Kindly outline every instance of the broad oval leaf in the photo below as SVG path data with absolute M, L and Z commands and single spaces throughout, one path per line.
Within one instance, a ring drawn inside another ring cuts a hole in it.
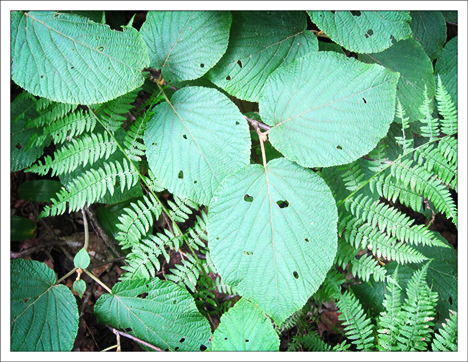
M 217 64 L 205 76 L 218 86 L 237 98 L 254 102 L 258 102 L 261 90 L 270 74 L 280 66 L 289 64 L 296 59 L 308 53 L 318 51 L 318 42 L 316 37 L 311 31 L 307 31 L 307 22 L 306 15 L 301 12 L 234 12 L 228 49 L 225 54 Z
M 412 19 L 411 23 L 411 27 L 413 35 L 413 38 L 419 42 L 428 56 L 432 61 L 438 57 L 442 50 L 447 38 L 447 29 L 445 19 L 440 11 L 411 11 L 410 15 Z
M 408 11 L 307 11 L 313 23 L 334 41 L 348 50 L 358 53 L 376 53 L 384 50 L 388 48 L 392 45 L 393 39 L 397 41 L 409 38 L 412 34 L 410 26 L 411 18 Z
M 382 52 L 373 54 L 362 54 L 358 55 L 358 59 L 364 63 L 373 64 L 378 64 L 394 72 L 400 72 L 400 77 L 398 81 L 396 94 L 411 122 L 421 119 L 419 108 L 424 101 L 424 91 L 427 86 L 428 99 L 433 99 L 436 90 L 432 63 L 421 45 L 415 39 L 411 38 L 399 42 Z M 395 120 L 401 122 L 397 117 Z
M 179 81 L 196 79 L 202 76 L 212 67 L 216 64 L 225 52 L 228 44 L 229 34 L 232 18 L 230 12 L 205 11 L 150 11 L 147 15 L 147 20 L 142 26 L 140 31 L 148 47 L 151 67 L 162 70 L 162 75 L 171 81 Z
M 284 158 L 278 158 L 269 162 L 265 171 L 263 166 L 255 164 L 249 165 L 225 180 L 217 191 L 210 205 L 208 217 L 208 233 L 212 259 L 219 273 L 225 282 L 234 287 L 242 295 L 257 305 L 280 324 L 289 316 L 303 306 L 306 301 L 320 286 L 333 262 L 337 247 L 337 210 L 331 191 L 322 179 L 314 173 Z
M 458 37 L 454 37 L 446 44 L 439 57 L 436 62 L 435 69 L 435 74 L 439 75 L 446 89 L 450 95 L 456 107 L 458 108 L 458 102 L 457 104 L 458 94 Z
M 21 259 L 11 260 L 11 350 L 16 351 L 71 351 L 78 331 L 78 310 L 75 297 L 65 285 L 55 285 L 56 279 L 55 272 L 43 263 Z
M 106 25 L 96 23 L 81 16 L 44 11 L 37 12 L 13 12 L 11 41 L 12 79 L 20 86 L 37 96 L 45 97 L 55 101 L 76 104 L 85 104 L 102 103 L 124 94 L 142 85 L 144 81 L 142 70 L 149 65 L 148 51 L 142 37 L 137 30 L 125 27 L 124 32 L 113 31 Z
M 250 139 L 248 125 L 245 119 L 236 107 L 226 96 L 214 89 L 199 87 L 188 87 L 181 89 L 174 94 L 170 101 L 157 105 L 154 109 L 155 113 L 147 125 L 144 137 L 144 141 L 147 152 L 148 163 L 156 178 L 171 192 L 181 197 L 188 197 L 198 203 L 208 204 L 221 181 L 228 175 L 235 172 L 250 162 Z
M 221 317 L 220 324 L 214 332 L 211 351 L 279 351 L 280 339 L 275 331 L 271 322 L 262 312 L 259 308 L 244 298 L 243 298 L 225 313 Z
M 83 248 L 75 255 L 74 260 L 74 264 L 76 268 L 81 268 L 83 269 L 88 267 L 90 263 L 90 257 L 86 249 L 84 248 Z
M 125 330 L 129 333 L 161 349 L 173 351 L 199 351 L 202 346 L 206 347 L 211 336 L 211 331 L 208 321 L 199 313 L 192 296 L 183 288 L 171 282 L 161 280 L 154 278 L 149 281 L 145 280 L 129 280 L 115 284 L 112 290 L 112 294 L 105 294 L 97 301 L 94 310 L 99 324 L 109 324 L 118 329 Z
M 289 159 L 307 167 L 320 167 L 346 164 L 370 152 L 381 138 L 385 136 L 394 117 L 396 85 L 399 75 L 377 65 L 366 65 L 356 60 L 334 52 L 321 52 L 314 54 L 308 54 L 287 67 L 283 67 L 270 76 L 263 90 L 259 105 L 260 114 L 265 123 L 270 124 L 269 138 L 274 147 Z

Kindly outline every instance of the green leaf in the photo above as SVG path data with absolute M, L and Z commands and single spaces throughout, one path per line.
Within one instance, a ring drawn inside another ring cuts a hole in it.
M 375 53 L 380 52 L 388 48 L 392 45 L 392 38 L 397 41 L 406 39 L 411 36 L 411 29 L 409 25 L 411 18 L 408 11 L 308 11 L 311 20 L 335 42 L 352 52 L 361 53 Z
M 410 15 L 412 19 L 411 26 L 413 37 L 416 40 L 421 44 L 428 56 L 432 61 L 438 57 L 442 50 L 446 41 L 447 33 L 447 29 L 444 17 L 440 11 L 411 11 Z
M 86 283 L 82 280 L 77 281 L 75 280 L 73 284 L 73 289 L 75 292 L 79 294 L 80 298 L 82 298 L 84 293 L 86 290 Z
M 436 62 L 435 67 L 435 74 L 440 76 L 442 82 L 446 88 L 450 95 L 455 105 L 457 106 L 458 94 L 458 37 L 453 37 L 445 46 Z
M 83 269 L 88 267 L 90 263 L 90 258 L 88 253 L 86 249 L 84 248 L 83 248 L 75 255 L 74 260 L 74 264 L 76 268 L 81 268 Z
M 442 15 L 443 15 L 446 22 L 449 22 L 457 24 L 458 22 L 458 11 L 441 11 Z
M 388 49 L 380 53 L 359 55 L 358 58 L 362 62 L 370 64 L 379 64 L 392 71 L 400 73 L 396 94 L 411 122 L 421 119 L 419 108 L 424 100 L 424 91 L 426 86 L 429 99 L 432 100 L 435 94 L 436 89 L 433 74 L 433 67 L 431 61 L 420 44 L 412 38 L 397 43 Z
M 50 200 L 56 196 L 63 186 L 59 181 L 49 180 L 34 180 L 32 181 L 28 181 L 21 184 L 18 189 L 18 198 L 25 200 L 39 202 L 50 202 Z
M 319 46 L 319 51 L 334 51 L 341 54 L 345 54 L 341 46 L 340 46 L 337 44 L 320 41 L 318 42 Z
M 98 207 L 95 212 L 98 221 L 102 228 L 106 233 L 107 235 L 112 237 L 115 239 L 120 232 L 120 230 L 117 226 L 119 223 L 119 218 L 124 212 L 125 208 L 129 207 L 132 201 L 135 201 L 135 199 L 132 199 L 113 205 L 103 205 Z
M 159 348 L 173 351 L 177 350 L 184 351 L 199 351 L 202 345 L 206 346 L 211 335 L 211 330 L 208 322 L 198 311 L 192 296 L 185 289 L 170 282 L 155 278 L 150 281 L 144 280 L 131 280 L 118 283 L 113 287 L 112 294 L 105 294 L 97 301 L 94 309 L 98 322 L 102 324 L 109 324 L 154 345 Z
M 27 218 L 15 215 L 12 214 L 10 224 L 11 228 L 10 239 L 12 241 L 18 241 L 25 240 L 31 238 L 35 236 L 37 227 L 35 222 Z
M 212 344 L 212 351 L 279 351 L 279 346 L 280 342 L 271 322 L 262 312 L 260 308 L 243 298 L 234 305 L 228 312 L 222 315 L 219 327 L 214 332 Z
M 268 135 L 272 145 L 286 157 L 306 167 L 331 166 L 348 163 L 368 153 L 387 132 L 394 115 L 396 86 L 399 75 L 380 66 L 363 64 L 352 58 L 333 52 L 321 52 L 314 54 L 308 54 L 287 67 L 282 67 L 271 75 L 262 91 L 259 107 L 262 119 L 272 127 Z
M 250 149 L 250 141 L 247 121 L 231 101 L 217 90 L 199 87 L 187 87 L 176 92 L 170 101 L 157 105 L 154 109 L 155 113 L 152 119 L 148 122 L 144 137 L 144 141 L 147 152 L 148 165 L 158 180 L 171 192 L 180 197 L 187 197 L 198 203 L 208 204 L 221 181 L 228 175 L 235 172 L 245 165 L 249 163 Z
M 35 95 L 66 103 L 81 104 L 103 103 L 126 93 L 142 85 L 144 81 L 141 70 L 150 64 L 147 49 L 139 32 L 134 29 L 127 28 L 122 32 L 113 31 L 106 25 L 98 24 L 80 16 L 46 11 L 37 12 L 13 12 L 11 40 L 12 78 L 18 85 Z
M 314 173 L 284 158 L 278 158 L 268 162 L 266 170 L 260 165 L 249 165 L 225 180 L 217 191 L 209 208 L 208 221 L 208 233 L 212 259 L 219 273 L 225 282 L 235 288 L 238 293 L 255 303 L 280 325 L 289 316 L 303 306 L 306 301 L 320 286 L 333 262 L 337 246 L 337 209 L 330 190 L 323 180 Z
M 205 76 L 218 86 L 237 98 L 254 102 L 258 102 L 261 90 L 270 74 L 280 66 L 289 64 L 298 58 L 308 53 L 318 51 L 318 42 L 316 36 L 311 32 L 307 30 L 307 22 L 306 15 L 301 12 L 234 12 L 228 49 L 219 62 Z
M 68 287 L 61 285 L 55 285 L 56 279 L 54 271 L 41 262 L 20 259 L 11 260 L 11 351 L 70 351 L 73 346 L 78 329 L 78 310 L 75 298 Z
M 179 81 L 196 79 L 202 76 L 219 61 L 226 50 L 228 44 L 229 34 L 232 19 L 230 12 L 201 11 L 148 11 L 147 20 L 142 26 L 140 31 L 148 48 L 150 59 L 150 67 L 157 69 L 162 69 L 162 75 L 171 81 Z

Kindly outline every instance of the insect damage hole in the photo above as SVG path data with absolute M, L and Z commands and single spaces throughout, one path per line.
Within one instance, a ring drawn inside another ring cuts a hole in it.
M 183 343 L 185 340 L 185 338 L 182 338 L 180 341 L 180 343 Z
M 339 150 L 340 150 L 344 149 L 339 145 L 338 145 L 335 147 Z
M 184 175 L 183 176 L 183 171 L 181 170 L 178 174 L 178 178 L 181 179 L 183 179 Z
M 248 255 L 249 256 L 253 255 L 253 252 L 251 251 L 243 251 L 243 255 Z
M 140 294 L 139 293 L 138 298 L 145 299 L 146 299 L 147 295 L 148 297 L 148 292 L 145 292 Z
M 307 238 L 303 239 L 307 242 L 309 242 L 309 239 Z
M 204 68 L 205 65 L 202 63 L 200 65 L 201 68 Z
M 105 48 L 101 45 L 97 47 L 97 50 L 100 52 L 102 52 L 104 49 Z
M 294 270 L 293 275 L 295 279 L 299 279 L 299 275 L 296 270 L 295 272 Z
M 200 347 L 200 351 L 204 351 L 208 348 L 206 346 L 202 344 Z
M 357 17 L 361 16 L 361 11 L 351 11 L 351 14 L 355 17 Z
M 278 203 L 277 204 L 281 209 L 286 208 L 290 205 L 289 204 L 288 201 L 284 200 L 280 200 L 276 202 Z
M 368 38 L 374 34 L 372 33 L 374 33 L 372 29 L 370 29 L 366 32 L 365 37 Z
M 184 133 L 183 138 L 186 139 L 187 139 L 187 137 Z
M 365 98 L 362 98 L 365 104 L 367 104 L 367 102 Z
M 248 202 L 252 202 L 253 201 L 253 197 L 247 194 L 245 194 L 244 199 L 244 201 Z
M 240 67 L 241 69 L 243 66 L 241 60 L 238 60 L 237 63 Z
M 230 79 L 231 81 L 231 78 L 229 74 L 225 79 L 229 81 Z

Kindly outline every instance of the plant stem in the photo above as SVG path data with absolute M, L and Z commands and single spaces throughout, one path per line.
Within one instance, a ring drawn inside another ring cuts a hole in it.
M 74 273 L 75 273 L 78 268 L 75 267 L 75 268 L 68 273 L 57 281 L 56 284 L 57 285 Z
M 89 243 L 89 235 L 88 224 L 86 216 L 85 210 L 86 209 L 82 208 L 83 221 L 85 238 L 83 249 L 87 250 Z
M 84 269 L 82 269 L 83 271 L 84 272 L 99 284 L 111 294 L 112 294 L 111 288 L 110 290 L 106 285 L 90 272 L 88 270 Z
M 124 332 L 122 332 L 110 326 L 106 326 L 115 334 L 121 335 L 123 336 L 133 340 L 150 348 L 156 351 L 160 352 L 164 352 L 163 350 L 155 346 L 136 337 L 131 335 Z
M 267 165 L 266 159 L 266 155 L 264 145 L 264 138 L 266 141 L 266 139 L 268 132 L 262 133 L 260 130 L 260 126 L 258 121 L 254 121 L 253 125 L 259 137 L 259 139 L 261 147 L 262 157 L 263 165 L 266 171 L 266 163 Z

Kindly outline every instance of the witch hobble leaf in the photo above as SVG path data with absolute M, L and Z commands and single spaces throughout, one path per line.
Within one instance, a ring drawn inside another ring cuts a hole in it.
M 196 11 L 150 11 L 147 15 L 147 19 L 140 30 L 148 47 L 151 67 L 162 70 L 162 75 L 172 81 L 192 80 L 202 76 L 217 63 L 226 50 L 228 44 L 229 34 L 232 19 L 230 12 Z
M 280 342 L 271 322 L 262 312 L 260 309 L 246 299 L 242 298 L 239 302 L 221 317 L 221 322 L 213 336 L 212 347 L 212 351 L 279 351 L 279 346 Z
M 78 329 L 78 311 L 75 298 L 69 289 L 63 285 L 55 285 L 56 278 L 53 270 L 43 263 L 21 259 L 11 260 L 11 351 L 71 351 Z
M 200 87 L 187 87 L 180 90 L 173 95 L 170 102 L 162 103 L 154 108 L 155 114 L 149 122 L 145 131 L 144 141 L 147 152 L 148 163 L 156 178 L 170 191 L 181 197 L 187 197 L 198 203 L 208 204 L 221 181 L 228 175 L 235 172 L 245 165 L 249 163 L 250 151 L 250 142 L 248 124 L 243 116 L 231 101 L 217 90 Z
M 206 346 L 211 335 L 209 323 L 198 311 L 192 296 L 183 288 L 172 283 L 155 278 L 149 281 L 145 280 L 131 280 L 118 283 L 113 287 L 112 294 L 105 294 L 96 302 L 95 311 L 98 322 L 104 324 L 109 324 L 118 329 L 125 330 L 129 333 L 161 349 L 175 351 L 199 351 L 202 346 Z
M 412 11 L 410 14 L 412 19 L 411 23 L 411 27 L 414 39 L 420 43 L 428 56 L 432 61 L 438 57 L 446 41 L 447 34 L 447 30 L 444 17 L 440 11 Z
M 318 42 L 316 36 L 311 32 L 306 30 L 307 26 L 306 14 L 299 12 L 234 12 L 233 17 L 233 23 L 230 31 L 231 35 L 228 48 L 225 54 L 217 64 L 207 73 L 206 77 L 218 86 L 237 98 L 254 102 L 258 102 L 261 90 L 270 74 L 280 66 L 289 64 L 296 59 L 308 53 L 318 51 Z
M 411 18 L 408 11 L 308 11 L 311 20 L 334 41 L 348 50 L 359 53 L 379 52 L 389 48 L 392 44 L 392 37 L 397 41 L 409 38 L 412 33 L 409 25 Z
M 149 65 L 148 51 L 139 32 L 131 28 L 125 28 L 123 32 L 112 31 L 108 26 L 96 23 L 80 16 L 46 11 L 39 12 L 12 12 L 12 19 L 11 47 L 12 51 L 12 79 L 19 85 L 33 94 L 63 103 L 83 104 L 102 103 L 128 92 L 143 84 L 144 80 L 142 73 L 143 68 Z
M 303 306 L 306 301 L 318 288 L 323 281 L 334 259 L 337 246 L 337 212 L 335 203 L 330 190 L 319 176 L 284 158 L 279 158 L 268 162 L 266 169 L 259 165 L 249 165 L 225 180 L 216 193 L 210 205 L 208 217 L 208 233 L 212 259 L 219 273 L 225 282 L 234 287 L 239 294 L 249 299 L 274 319 L 279 325 L 289 316 Z
M 458 81 L 458 37 L 454 37 L 446 44 L 439 57 L 436 62 L 435 69 L 435 74 L 439 75 L 443 83 L 451 97 L 457 107 L 458 91 L 457 87 Z
M 269 132 L 270 141 L 284 156 L 306 167 L 334 166 L 348 163 L 368 153 L 387 132 L 394 115 L 396 86 L 399 75 L 379 66 L 362 64 L 356 60 L 334 52 L 321 52 L 314 54 L 308 54 L 287 67 L 283 67 L 271 75 L 262 91 L 259 107 L 262 119 L 273 128 Z

